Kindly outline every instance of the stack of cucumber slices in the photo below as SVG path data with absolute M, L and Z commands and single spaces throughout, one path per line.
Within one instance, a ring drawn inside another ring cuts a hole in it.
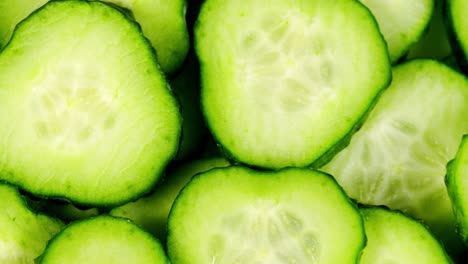
M 468 253 L 468 1 L 464 0 L 133 0 L 9 0 L 0 2 L 0 263 L 21 264 L 83 263 L 270 264 L 465 263 Z

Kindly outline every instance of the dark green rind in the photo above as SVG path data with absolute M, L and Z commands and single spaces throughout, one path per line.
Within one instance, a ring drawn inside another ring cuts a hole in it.
M 40 198 L 47 199 L 55 199 L 70 202 L 77 205 L 85 207 L 102 207 L 102 208 L 119 206 L 131 201 L 135 201 L 144 195 L 150 193 L 153 188 L 162 176 L 165 168 L 177 155 L 179 143 L 172 148 L 167 150 L 170 155 L 168 155 L 162 166 L 153 172 L 155 176 L 153 180 L 148 184 L 146 188 L 136 193 L 131 194 L 127 193 L 120 193 L 116 199 L 104 200 L 96 201 L 87 197 L 72 197 L 67 194 L 58 194 L 54 192 L 41 193 L 36 191 L 34 186 L 28 186 L 19 181 L 13 181 L 8 179 L 16 173 L 3 169 L 0 173 L 0 179 L 20 187 L 23 190 Z M 155 50 L 147 38 L 143 34 L 140 25 L 136 22 L 130 19 L 128 15 L 120 11 L 112 5 L 104 2 L 83 0 L 51 0 L 40 8 L 31 13 L 28 17 L 20 22 L 16 27 L 8 43 L 0 52 L 0 59 L 3 51 L 11 46 L 11 43 L 14 43 L 17 34 L 23 27 L 28 26 L 30 18 L 45 9 L 50 5 L 57 3 L 72 3 L 87 5 L 92 5 L 96 4 L 103 5 L 115 10 L 115 14 L 120 16 L 128 23 L 132 25 L 144 41 L 148 54 L 152 57 L 150 61 L 162 81 L 167 84 L 165 90 L 173 99 L 174 104 L 178 106 L 177 118 L 180 125 L 175 133 L 177 138 L 181 138 L 182 125 L 182 117 L 180 113 L 180 106 L 176 99 L 175 95 L 168 83 L 167 78 L 157 61 Z
M 462 199 L 462 197 L 466 196 L 466 190 L 460 189 L 464 186 L 459 186 L 459 182 L 463 176 L 468 176 L 468 175 L 458 175 L 456 174 L 459 164 L 463 150 L 468 148 L 468 135 L 464 135 L 459 149 L 455 158 L 448 163 L 447 168 L 447 172 L 445 180 L 449 197 L 451 201 L 457 224 L 457 230 L 459 235 L 463 238 L 464 242 L 468 245 L 468 214 L 466 211 L 468 208 Z
M 185 187 L 181 191 L 174 202 L 169 216 L 168 223 L 167 252 L 172 263 L 177 264 L 199 264 L 190 255 L 184 256 L 187 252 L 180 248 L 182 242 L 176 239 L 185 239 L 198 242 L 193 246 L 198 245 L 200 249 L 206 249 L 206 245 L 199 245 L 197 238 L 191 237 L 193 229 L 188 230 L 184 237 L 175 237 L 175 229 L 187 229 L 181 225 L 187 221 L 190 222 L 191 214 L 200 213 L 197 211 L 193 211 L 193 207 L 197 205 L 197 201 L 187 198 L 196 195 L 208 197 L 212 191 L 220 188 L 209 183 L 215 178 L 219 177 L 218 181 L 225 189 L 226 183 L 222 178 L 235 178 L 244 174 L 248 177 L 257 178 L 268 181 L 284 180 L 286 174 L 290 174 L 291 183 L 295 182 L 294 175 L 297 172 L 299 180 L 303 180 L 308 177 L 312 178 L 323 178 L 319 180 L 312 180 L 308 183 L 317 183 L 316 187 L 321 188 L 332 188 L 338 192 L 340 197 L 329 198 L 335 201 L 343 201 L 342 206 L 348 206 L 360 216 L 359 209 L 356 203 L 349 198 L 341 187 L 333 177 L 326 173 L 314 170 L 303 168 L 296 168 L 290 167 L 281 169 L 277 171 L 257 171 L 238 165 L 233 165 L 229 167 L 217 168 L 195 175 Z M 347 260 L 351 263 L 358 264 L 361 251 L 365 246 L 366 242 L 366 237 L 364 231 L 364 222 L 362 217 L 358 217 L 358 225 L 362 230 L 362 236 L 350 238 L 348 237 L 340 237 L 340 239 L 356 239 L 355 249 L 348 249 L 355 251 L 354 260 Z M 238 190 L 239 196 L 252 196 L 252 194 L 247 181 L 241 184 L 245 187 Z M 268 192 L 263 189 L 260 184 L 255 189 L 261 193 L 258 197 L 267 197 Z M 208 184 L 206 191 L 198 192 L 199 186 L 203 186 L 204 184 Z M 342 219 L 347 222 L 357 228 L 357 226 L 349 219 Z M 184 210 L 190 215 L 186 215 L 186 219 L 182 219 Z M 307 210 L 307 203 L 303 203 L 304 210 Z M 225 194 L 226 198 L 233 199 L 229 194 Z M 232 249 L 232 251 L 238 252 L 239 249 Z M 215 202 L 221 202 L 223 201 L 213 200 Z M 250 240 L 246 236 L 245 241 Z M 242 176 L 241 181 L 245 180 Z M 306 178 L 305 174 L 309 174 Z M 329 193 L 333 192 L 329 189 Z M 278 199 L 274 201 L 280 202 Z
M 447 25 L 449 41 L 456 59 L 461 70 L 468 76 L 468 47 L 463 47 L 460 40 L 460 34 L 464 34 L 468 35 L 467 29 L 455 29 L 453 21 L 452 7 L 452 3 L 458 1 L 467 1 L 465 0 L 445 0 L 444 10 L 445 18 L 446 25 Z M 468 14 L 468 8 L 465 13 Z M 468 39 L 468 36 L 465 38 Z M 464 6 L 468 6 L 468 4 Z
M 158 240 L 129 220 L 122 218 L 103 215 L 74 222 L 70 224 L 53 238 L 49 242 L 43 254 L 39 260 L 39 264 L 56 263 L 78 263 L 76 259 L 80 257 L 81 260 L 86 259 L 84 263 L 90 264 L 94 263 L 98 264 L 105 263 L 121 263 L 144 264 L 148 263 L 161 264 L 168 264 L 170 263 L 166 256 L 162 246 Z M 86 251 L 92 250 L 94 255 L 81 256 L 81 251 Z M 62 244 L 73 246 L 65 251 L 60 250 Z M 136 262 L 137 258 L 141 259 L 146 257 L 147 259 L 141 262 Z M 112 231 L 115 227 L 110 238 L 108 233 Z M 102 231 L 111 227 L 111 230 Z M 129 262 L 120 259 L 126 258 Z M 99 240 L 99 244 L 93 243 Z M 122 241 L 124 235 L 126 240 Z

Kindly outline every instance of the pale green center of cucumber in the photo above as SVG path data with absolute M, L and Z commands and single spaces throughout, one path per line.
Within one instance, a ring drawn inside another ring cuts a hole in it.
M 306 229 L 302 220 L 272 200 L 259 199 L 252 205 L 241 210 L 225 216 L 215 230 L 211 235 L 209 246 L 209 252 L 212 264 L 219 263 L 269 263 L 273 264 L 278 263 L 318 263 L 318 259 L 320 254 L 320 246 L 316 233 Z
M 243 78 L 241 85 L 252 93 L 253 103 L 266 110 L 278 108 L 284 112 L 291 112 L 306 111 L 310 108 L 322 105 L 324 100 L 334 97 L 336 93 L 333 88 L 333 77 L 335 65 L 331 62 L 333 55 L 324 43 L 322 35 L 326 33 L 318 21 L 303 17 L 299 11 L 294 9 L 278 17 L 268 14 L 258 20 L 260 31 L 247 31 L 240 39 L 240 49 L 239 68 L 243 72 L 237 76 Z
M 116 112 L 112 105 L 114 98 L 118 95 L 113 95 L 107 91 L 103 81 L 104 77 L 97 69 L 90 68 L 83 65 L 69 65 L 62 66 L 55 72 L 46 74 L 32 89 L 32 93 L 30 100 L 29 108 L 33 129 L 38 140 L 42 140 L 49 145 L 61 150 L 71 150 L 78 148 L 84 144 L 95 144 L 105 131 L 114 129 L 117 119 Z

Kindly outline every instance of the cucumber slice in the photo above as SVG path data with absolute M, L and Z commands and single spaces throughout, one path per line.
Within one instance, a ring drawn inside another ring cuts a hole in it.
M 361 129 L 352 138 L 349 146 L 335 156 L 332 161 L 321 169 L 335 176 L 349 196 L 364 204 L 383 205 L 400 210 L 418 219 L 422 219 L 445 243 L 448 250 L 456 250 L 458 238 L 455 232 L 454 218 L 444 182 L 447 162 L 454 157 L 462 136 L 468 132 L 468 80 L 462 75 L 439 62 L 428 60 L 415 60 L 394 67 L 392 83 L 378 102 Z
M 233 166 L 224 168 L 217 168 L 197 175 L 189 182 L 178 196 L 171 210 L 168 222 L 168 254 L 172 263 L 177 264 L 188 263 L 193 264 L 204 263 L 314 263 L 329 264 L 356 263 L 365 242 L 362 218 L 357 208 L 348 198 L 332 177 L 323 173 L 307 169 L 289 168 L 273 172 L 252 170 L 244 167 Z
M 231 158 L 253 166 L 274 169 L 290 166 L 306 166 L 314 162 L 318 164 L 331 157 L 358 125 L 378 95 L 390 81 L 391 71 L 385 43 L 370 12 L 358 2 L 346 0 L 324 1 L 315 0 L 277 1 L 273 4 L 269 1 L 257 0 L 240 1 L 234 0 L 207 0 L 202 7 L 195 31 L 196 50 L 200 60 L 202 75 L 202 106 L 209 128 Z
M 14 187 L 4 184 L 0 184 L 0 263 L 16 264 L 29 263 L 33 263 L 36 258 L 40 256 L 50 239 L 63 228 L 63 223 L 58 220 L 48 216 L 34 213 L 28 209 L 25 201 Z
M 446 3 L 447 16 L 447 20 L 449 25 L 449 35 L 454 53 L 456 54 L 456 57 L 461 68 L 468 75 L 468 17 L 468 1 L 464 0 L 447 0 Z
M 186 5 L 186 0 L 102 0 L 105 2 L 117 5 L 128 10 L 133 18 L 139 23 L 145 36 L 149 39 L 153 46 L 157 51 L 157 58 L 160 65 L 164 72 L 169 73 L 173 73 L 182 65 L 189 48 L 189 39 L 187 27 L 185 19 Z M 13 32 L 15 27 L 18 23 L 47 2 L 49 0 L 12 0 L 6 1 L 0 1 L 0 50 L 7 44 Z
M 137 198 L 151 189 L 177 150 L 181 123 L 177 103 L 156 63 L 153 50 L 135 23 L 130 22 L 121 12 L 100 2 L 72 1 L 54 1 L 47 4 L 19 25 L 10 43 L 0 54 L 0 152 L 0 179 L 13 183 L 38 196 L 62 197 L 78 204 L 94 206 L 108 206 L 122 204 Z
M 434 6 L 434 0 L 393 0 L 389 1 L 375 0 L 358 0 L 368 7 L 375 17 L 379 25 L 380 30 L 387 42 L 389 55 L 392 62 L 396 63 L 400 58 L 404 56 L 411 46 L 421 38 L 430 21 Z
M 194 175 L 217 167 L 224 167 L 229 165 L 229 162 L 223 158 L 216 157 L 197 160 L 176 164 L 168 169 L 167 175 L 155 189 L 151 195 L 147 197 L 143 197 L 138 200 L 113 209 L 109 215 L 127 218 L 132 220 L 144 229 L 151 233 L 164 243 L 166 239 L 167 220 L 171 207 L 179 192 Z
M 384 264 L 388 263 L 411 264 L 423 264 L 432 263 L 437 264 L 452 263 L 439 241 L 437 241 L 427 228 L 421 223 L 399 212 L 376 207 L 361 208 L 367 239 L 367 243 L 360 259 L 360 264 Z
M 465 242 L 468 244 L 468 213 L 467 215 L 468 207 L 468 139 L 468 135 L 465 135 L 460 146 L 455 159 L 448 163 L 446 182 L 448 193 L 452 203 L 459 231 Z
M 40 264 L 61 264 L 65 263 L 70 264 L 100 264 L 104 263 L 123 264 L 146 264 L 150 263 L 159 264 L 169 264 L 160 242 L 131 222 L 122 218 L 116 218 L 108 216 L 98 216 L 98 217 L 82 220 L 71 224 L 53 238 L 45 250 L 41 258 Z

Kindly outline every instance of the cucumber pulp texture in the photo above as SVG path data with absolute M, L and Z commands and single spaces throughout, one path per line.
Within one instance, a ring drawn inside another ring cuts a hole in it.
M 111 263 L 116 264 L 146 264 L 150 263 L 159 264 L 169 264 L 168 260 L 160 243 L 149 234 L 145 232 L 133 223 L 126 219 L 107 216 L 99 216 L 94 218 L 90 218 L 76 222 L 69 225 L 61 232 L 54 237 L 48 245 L 43 254 L 40 261 L 41 264 L 60 264 L 64 263 L 75 264 L 80 264 L 84 263 L 91 264 Z
M 467 215 L 468 207 L 468 135 L 465 135 L 460 146 L 455 159 L 450 162 L 448 166 L 448 171 L 446 181 L 449 195 L 451 199 L 456 218 L 458 230 L 466 243 L 468 243 L 468 213 Z
M 0 263 L 34 263 L 34 261 L 43 251 L 50 239 L 63 228 L 63 224 L 58 220 L 48 216 L 34 213 L 27 208 L 25 201 L 14 187 L 1 183 L 0 190 Z
M 324 166 L 323 170 L 335 176 L 349 196 L 364 204 L 385 205 L 393 209 L 398 209 L 416 218 L 421 219 L 445 242 L 458 239 L 454 231 L 454 218 L 444 182 L 445 168 L 448 161 L 454 157 L 462 135 L 468 132 L 468 79 L 442 64 L 431 60 L 415 60 L 394 67 L 392 83 L 378 102 L 361 129 L 352 138 L 349 146 L 335 156 L 331 162 Z
M 364 115 L 382 89 L 386 87 L 390 79 L 390 65 L 385 45 L 375 21 L 367 9 L 357 2 L 344 0 L 332 1 L 274 1 L 250 0 L 245 2 L 208 0 L 203 5 L 195 31 L 196 50 L 200 59 L 202 72 L 202 107 L 209 127 L 216 138 L 233 159 L 254 166 L 273 169 L 289 166 L 307 166 L 323 156 L 356 128 Z
M 168 254 L 172 263 L 288 263 L 355 263 L 365 242 L 361 216 L 357 209 L 334 180 L 328 175 L 307 169 L 290 168 L 274 172 L 262 172 L 236 166 L 217 168 L 197 175 L 189 182 L 178 196 L 171 210 L 168 225 Z
M 434 7 L 434 0 L 412 0 L 414 1 L 400 0 L 385 1 L 377 0 L 359 0 L 369 8 L 376 18 L 381 32 L 387 42 L 390 58 L 393 63 L 397 62 L 408 51 L 412 44 L 416 43 L 422 36 L 431 19 Z
M 44 196 L 59 196 L 81 204 L 98 206 L 122 204 L 150 190 L 177 149 L 180 132 L 180 115 L 176 101 L 156 63 L 153 50 L 136 25 L 115 9 L 99 2 L 73 1 L 52 1 L 20 24 L 9 45 L 0 54 L 0 127 L 0 179 L 19 185 L 33 194 Z
M 375 264 L 398 263 L 419 264 L 436 263 L 440 264 L 447 263 L 452 263 L 440 243 L 423 224 L 399 212 L 377 207 L 375 208 L 362 208 L 361 212 L 363 216 L 367 239 L 367 243 L 360 259 L 360 263 L 365 264 Z

